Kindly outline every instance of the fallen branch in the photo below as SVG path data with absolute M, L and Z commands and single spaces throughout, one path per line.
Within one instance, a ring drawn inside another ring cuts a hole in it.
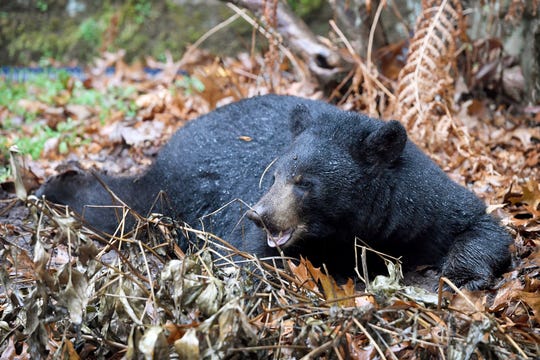
M 335 50 L 318 40 L 317 38 L 301 19 L 297 17 L 287 4 L 280 1 L 277 4 L 276 19 L 276 26 L 275 30 L 294 54 L 298 55 L 305 60 L 308 65 L 310 72 L 315 75 L 321 83 L 327 83 L 333 80 L 336 80 L 339 74 L 346 72 L 351 68 L 352 64 Z M 229 2 L 243 8 L 247 9 L 256 15 L 264 23 L 264 19 L 263 15 L 266 2 L 263 0 L 233 0 Z

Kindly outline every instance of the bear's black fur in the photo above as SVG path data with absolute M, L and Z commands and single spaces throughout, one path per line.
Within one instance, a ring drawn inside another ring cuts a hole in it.
M 147 172 L 137 178 L 103 177 L 104 182 L 123 200 L 137 211 L 146 214 L 161 190 L 167 194 L 170 203 L 154 210 L 179 218 L 195 227 L 201 226 L 244 250 L 263 256 L 276 254 L 274 246 L 281 246 L 287 254 L 304 255 L 318 263 L 325 262 L 331 271 L 341 274 L 350 274 L 354 265 L 355 236 L 375 249 L 402 258 L 406 266 L 434 264 L 460 287 L 481 288 L 488 286 L 495 276 L 508 267 L 510 237 L 485 210 L 484 204 L 471 192 L 455 183 L 408 139 L 404 128 L 396 121 L 384 122 L 355 113 L 343 111 L 322 102 L 287 96 L 268 95 L 248 99 L 222 107 L 187 124 L 174 135 Z M 47 181 L 37 193 L 53 201 L 69 205 L 79 212 L 85 211 L 85 219 L 91 224 L 111 233 L 118 223 L 111 209 L 83 208 L 90 204 L 111 204 L 111 197 L 91 174 L 71 170 Z M 234 199 L 239 199 L 249 205 L 257 204 L 246 214 L 254 222 L 242 221 L 247 208 Z M 209 217 L 204 217 L 225 205 L 223 209 Z

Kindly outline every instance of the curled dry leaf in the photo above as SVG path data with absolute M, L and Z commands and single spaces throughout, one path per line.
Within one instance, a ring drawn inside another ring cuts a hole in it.
M 197 360 L 201 358 L 199 348 L 199 340 L 197 336 L 197 331 L 194 329 L 188 329 L 182 337 L 174 342 L 175 351 L 179 355 L 180 359 L 189 360 Z
M 58 275 L 59 282 L 65 284 L 65 287 L 61 294 L 60 303 L 67 308 L 72 323 L 80 326 L 83 320 L 83 315 L 89 300 L 89 294 L 92 290 L 89 286 L 86 275 L 73 268 L 68 264 L 65 265 Z
M 206 283 L 204 289 L 200 293 L 197 298 L 195 302 L 199 308 L 206 316 L 210 316 L 216 313 L 220 308 L 222 302 L 223 296 L 223 286 L 222 282 L 218 278 L 210 277 Z
M 221 305 L 224 294 L 223 283 L 211 273 L 204 271 L 213 267 L 210 261 L 209 267 L 204 265 L 199 261 L 206 262 L 207 260 L 203 250 L 203 254 L 194 254 L 186 257 L 182 260 L 172 260 L 165 265 L 161 273 L 161 290 L 169 294 L 173 300 L 178 311 L 184 308 L 196 308 L 201 311 L 207 316 L 210 316 L 217 312 Z
M 221 310 L 218 318 L 219 330 L 219 337 L 218 348 L 227 348 L 233 345 L 233 347 L 238 346 L 254 345 L 257 340 L 257 332 L 253 325 L 251 325 L 249 319 L 240 305 L 236 303 L 232 302 L 225 305 Z
M 389 261 L 386 261 L 386 264 L 388 272 L 388 276 L 383 275 L 379 275 L 371 282 L 369 287 L 370 291 L 377 293 L 381 293 L 390 294 L 400 289 L 401 287 L 400 282 L 403 278 L 401 267 Z
M 88 119 L 92 116 L 94 115 L 94 113 L 91 108 L 85 105 L 71 104 L 69 104 L 65 106 L 65 110 L 69 116 L 77 120 L 82 121 Z
M 148 120 L 154 118 L 155 114 L 162 113 L 166 109 L 167 105 L 171 100 L 170 92 L 166 89 L 162 89 L 161 91 L 158 91 L 141 95 L 135 100 L 135 104 L 140 108 L 140 115 L 143 120 Z
M 147 328 L 140 340 L 137 347 L 146 360 L 161 359 L 165 359 L 169 357 L 169 351 L 168 346 L 164 332 L 162 327 L 158 326 L 152 326 Z
M 15 188 L 17 196 L 20 200 L 26 200 L 27 196 L 27 191 L 23 180 L 24 178 L 23 174 L 24 170 L 22 163 L 22 156 L 17 146 L 11 146 L 10 149 L 10 164 L 14 179 Z

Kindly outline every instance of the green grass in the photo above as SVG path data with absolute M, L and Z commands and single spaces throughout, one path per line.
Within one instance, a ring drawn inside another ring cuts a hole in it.
M 103 124 L 112 112 L 121 111 L 128 118 L 136 115 L 136 106 L 133 98 L 136 94 L 136 90 L 133 86 L 121 87 L 114 87 L 108 88 L 106 93 L 101 92 L 94 89 L 86 89 L 79 80 L 75 84 L 75 85 L 70 103 L 89 106 L 98 110 L 98 116 Z
M 11 178 L 11 171 L 10 167 L 6 166 L 0 166 L 0 183 L 2 183 L 6 181 Z
M 137 110 L 134 100 L 137 94 L 135 87 L 111 87 L 102 91 L 85 88 L 81 81 L 71 78 L 67 72 L 59 72 L 53 78 L 47 74 L 37 75 L 24 82 L 6 81 L 0 80 L 0 108 L 6 108 L 7 112 L 0 124 L 0 132 L 5 133 L 16 134 L 9 145 L 4 138 L 1 155 L 6 159 L 7 147 L 13 144 L 17 145 L 23 153 L 31 155 L 35 159 L 40 157 L 47 141 L 54 138 L 58 139 L 57 144 L 57 151 L 63 154 L 68 152 L 70 148 L 85 144 L 90 140 L 86 138 L 84 126 L 81 122 L 68 117 L 63 121 L 57 122 L 53 128 L 46 124 L 46 120 L 42 113 L 44 107 L 56 108 L 71 104 L 84 105 L 95 111 L 102 124 L 114 113 L 122 112 L 126 118 L 135 116 Z M 41 106 L 21 106 L 21 100 L 39 103 Z
M 0 142 L 3 158 L 7 160 L 7 148 L 15 143 L 24 154 L 28 154 L 34 159 L 39 158 L 48 141 L 56 139 L 57 151 L 61 154 L 65 154 L 72 148 L 89 142 L 85 130 L 85 124 L 80 121 L 68 117 L 57 123 L 52 127 L 47 124 L 47 119 L 43 112 L 47 107 L 56 108 L 72 104 L 86 106 L 94 111 L 101 124 L 105 124 L 112 115 L 121 111 L 126 118 L 135 117 L 137 113 L 137 107 L 135 101 L 138 94 L 134 86 L 112 87 L 101 90 L 85 87 L 81 81 L 73 78 L 66 72 L 59 72 L 54 77 L 44 74 L 35 76 L 24 82 L 6 81 L 0 81 L 0 106 L 8 110 L 0 125 L 0 131 L 4 134 L 8 133 L 16 136 L 10 136 L 10 143 L 5 139 Z M 171 87 L 172 92 L 182 92 L 188 95 L 205 90 L 203 83 L 195 77 L 184 76 Z M 31 106 L 21 106 L 21 99 L 29 102 Z M 35 106 L 32 102 L 40 105 Z
M 205 88 L 204 84 L 197 78 L 193 76 L 184 76 L 175 82 L 174 86 L 175 84 L 176 89 L 183 91 L 186 95 L 190 95 L 196 92 L 203 92 Z
M 25 82 L 8 81 L 0 81 L 0 106 L 7 108 L 10 112 L 23 117 L 31 117 L 26 120 L 33 120 L 34 113 L 30 113 L 18 104 L 20 100 L 25 100 L 38 101 L 53 106 L 55 98 L 59 96 L 61 92 L 66 90 L 70 77 L 68 73 L 60 71 L 55 79 L 46 74 L 41 74 L 36 76 L 30 80 Z
M 23 154 L 28 154 L 34 159 L 38 159 L 41 155 L 47 141 L 58 138 L 57 147 L 58 152 L 62 154 L 66 154 L 70 148 L 86 143 L 90 140 L 85 138 L 79 131 L 80 124 L 69 118 L 64 122 L 58 123 L 56 129 L 52 129 L 47 126 L 40 126 L 38 125 L 33 128 L 32 136 L 21 137 L 16 139 L 15 143 Z

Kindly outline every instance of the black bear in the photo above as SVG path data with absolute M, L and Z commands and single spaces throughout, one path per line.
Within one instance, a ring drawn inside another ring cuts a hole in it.
M 222 107 L 189 123 L 177 132 L 160 152 L 153 165 L 141 176 L 132 178 L 100 176 L 117 195 L 134 209 L 146 214 L 162 190 L 170 201 L 160 210 L 194 226 L 200 226 L 222 237 L 241 249 L 261 256 L 276 255 L 276 247 L 282 248 L 286 254 L 306 256 L 315 262 L 327 264 L 331 272 L 350 275 L 354 266 L 354 245 L 356 237 L 379 251 L 402 258 L 406 267 L 433 264 L 459 286 L 475 289 L 489 286 L 494 277 L 508 266 L 510 258 L 508 246 L 513 240 L 485 210 L 485 205 L 471 192 L 450 180 L 445 173 L 409 140 L 403 126 L 397 121 L 385 122 L 356 113 L 344 111 L 322 102 L 287 96 L 267 95 L 248 99 Z M 118 222 L 111 209 L 84 206 L 111 204 L 111 196 L 91 174 L 72 170 L 48 180 L 37 193 L 53 201 L 69 205 L 84 215 L 89 224 L 111 232 Z M 242 222 L 246 214 L 253 222 Z M 249 210 L 241 204 L 255 205 Z

